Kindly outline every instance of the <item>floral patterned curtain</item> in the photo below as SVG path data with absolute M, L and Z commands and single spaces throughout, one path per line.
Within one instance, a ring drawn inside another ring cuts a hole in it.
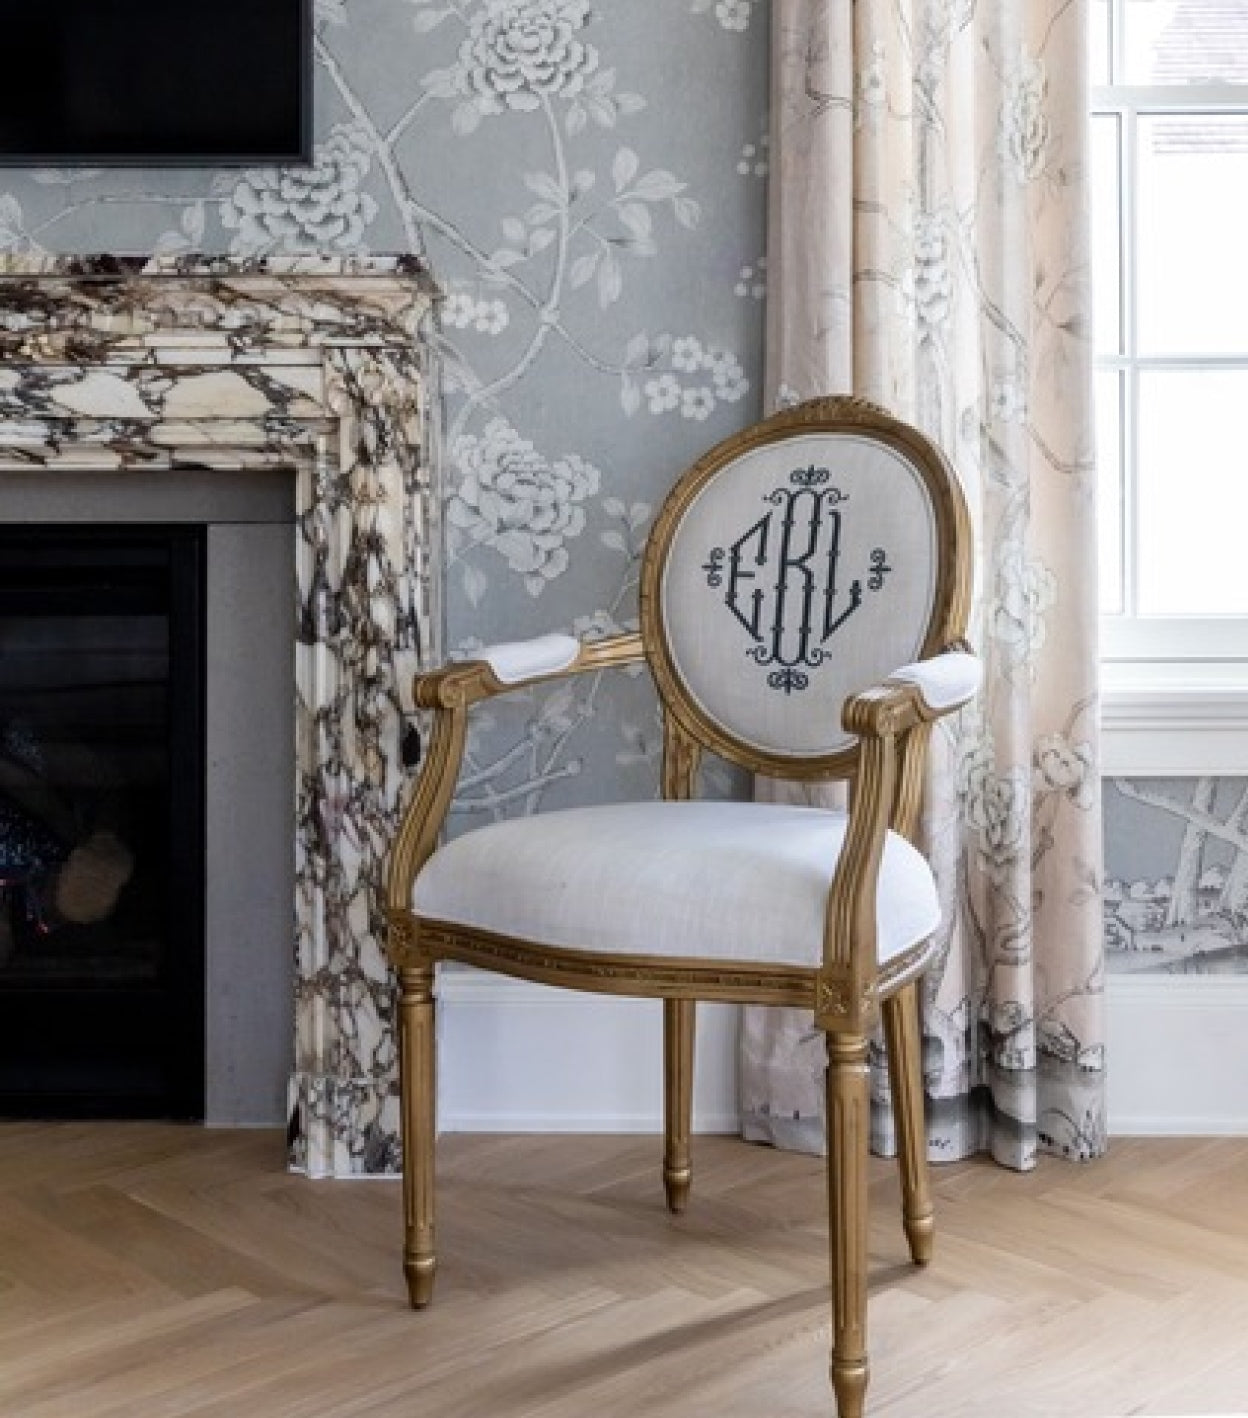
M 1095 512 L 1090 389 L 1084 5 L 1061 0 L 773 0 L 772 186 L 769 251 L 769 393 L 774 404 L 842 390 L 869 397 L 921 426 L 943 446 L 962 476 L 978 534 L 977 609 L 971 637 L 987 665 L 980 701 L 936 737 L 925 827 L 950 923 L 924 990 L 930 1155 L 950 1159 L 988 1148 L 1001 1163 L 1026 1169 L 1040 1149 L 1085 1159 L 1104 1149 L 1100 782 L 1097 777 Z M 742 1074 L 746 1135 L 813 1150 L 822 1147 L 822 1037 L 797 1013 L 747 1011 Z M 890 1150 L 883 1068 L 877 1070 L 877 1146 Z

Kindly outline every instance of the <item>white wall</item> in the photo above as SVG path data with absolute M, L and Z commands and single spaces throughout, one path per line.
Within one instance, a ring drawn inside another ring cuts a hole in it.
M 439 978 L 439 1123 L 441 1131 L 651 1132 L 662 1128 L 662 1003 L 564 991 L 457 967 L 442 967 Z M 697 1013 L 694 1126 L 700 1132 L 736 1132 L 738 1127 L 736 1044 L 738 1010 L 732 1006 L 700 1004 Z
M 1109 1131 L 1115 1135 L 1219 1135 L 1248 1133 L 1248 978 L 1221 976 L 1170 976 L 1111 977 L 1107 989 L 1108 1017 L 1107 1059 Z
M 662 1127 L 662 1023 L 659 1003 L 573 993 L 470 971 L 444 969 L 440 990 L 439 1114 L 442 1131 L 651 1132 Z M 1220 1135 L 1248 1133 L 1248 979 L 1156 976 L 1110 979 L 1108 986 L 1108 1122 L 1111 1135 Z M 695 1091 L 695 1130 L 736 1133 L 738 1125 L 736 1045 L 737 1009 L 703 1004 L 699 1006 Z

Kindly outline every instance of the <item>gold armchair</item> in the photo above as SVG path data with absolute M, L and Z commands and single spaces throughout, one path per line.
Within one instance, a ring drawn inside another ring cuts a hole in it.
M 930 1258 L 934 1225 L 926 1163 L 916 983 L 929 962 L 940 911 L 930 871 L 915 845 L 930 723 L 974 696 L 980 668 L 962 641 L 970 597 L 970 529 L 957 479 L 936 447 L 914 430 L 861 400 L 825 399 L 782 412 L 714 448 L 678 481 L 657 518 L 642 567 L 641 632 L 586 644 L 558 635 L 502 647 L 417 678 L 416 703 L 433 712 L 432 740 L 392 852 L 387 890 L 391 957 L 401 976 L 400 1028 L 404 1142 L 405 1270 L 413 1306 L 430 1303 L 434 1274 L 434 966 L 443 959 L 575 989 L 662 998 L 665 1024 L 665 1137 L 662 1174 L 669 1208 L 682 1211 L 689 1195 L 693 1039 L 697 999 L 810 1007 L 827 1040 L 829 1214 L 833 1329 L 831 1376 L 841 1418 L 861 1418 L 866 1386 L 866 1195 L 869 1101 L 867 1038 L 882 1015 L 898 1135 L 904 1227 L 915 1262 Z M 646 659 L 661 693 L 665 732 L 661 801 L 576 809 L 494 824 L 437 847 L 457 778 L 471 705 L 511 687 Z M 692 799 L 704 747 L 757 772 L 810 781 L 850 780 L 850 811 Z

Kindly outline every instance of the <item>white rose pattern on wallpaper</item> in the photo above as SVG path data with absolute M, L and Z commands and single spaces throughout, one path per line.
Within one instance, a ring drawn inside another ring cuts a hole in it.
M 327 142 L 316 146 L 311 168 L 270 168 L 250 170 L 240 182 L 223 175 L 214 185 L 221 194 L 220 215 L 223 226 L 237 234 L 230 241 L 231 254 L 247 256 L 273 253 L 342 253 L 359 250 L 364 243 L 365 230 L 378 212 L 378 203 L 362 186 L 372 168 L 365 132 L 347 124 L 336 126 Z
M 450 450 L 460 477 L 447 505 L 448 548 L 453 556 L 466 546 L 487 545 L 500 554 L 512 571 L 520 574 L 530 595 L 539 595 L 547 582 L 566 570 L 570 559 L 564 542 L 581 534 L 585 524 L 584 500 L 600 489 L 601 473 L 574 453 L 549 462 L 502 417 L 490 420 L 479 437 L 462 433 Z
M 641 101 L 631 94 L 612 104 L 613 73 L 607 70 L 590 81 L 599 67 L 598 51 L 579 36 L 592 15 L 586 0 L 529 0 L 525 3 L 488 3 L 469 18 L 469 33 L 460 46 L 456 65 L 430 74 L 423 81 L 430 91 L 443 98 L 463 98 L 452 119 L 457 133 L 471 132 L 485 115 L 501 114 L 506 110 L 537 111 L 548 98 L 577 98 L 578 108 L 568 115 L 569 131 L 578 131 L 586 121 L 582 97 L 608 105 L 607 113 L 636 111 Z M 452 11 L 433 7 L 425 12 L 430 28 Z
M 308 167 L 126 173 L 66 169 L 10 174 L 0 193 L 0 250 L 282 253 L 422 250 L 445 296 L 435 335 L 443 379 L 448 633 L 452 651 L 554 629 L 601 635 L 635 627 L 638 566 L 654 508 L 683 466 L 759 413 L 766 168 L 766 55 L 758 46 L 760 5 L 744 0 L 643 0 L 594 8 L 585 0 L 315 0 L 316 109 L 313 160 Z M 457 812 L 495 816 L 532 811 L 556 788 L 571 802 L 654 793 L 661 742 L 655 699 L 644 674 L 611 674 L 496 705 L 475 724 Z M 670 83 L 671 58 L 716 76 L 696 100 Z
M 694 13 L 703 14 L 711 13 L 724 29 L 741 32 L 749 28 L 756 6 L 761 10 L 764 0 L 693 0 L 691 8 Z

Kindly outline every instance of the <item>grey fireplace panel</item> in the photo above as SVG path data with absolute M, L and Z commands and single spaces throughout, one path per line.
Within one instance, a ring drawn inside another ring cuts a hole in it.
M 293 1065 L 293 963 L 290 950 L 294 888 L 294 738 L 290 707 L 294 697 L 294 478 L 285 470 L 204 473 L 189 470 L 177 473 L 69 473 L 50 479 L 40 474 L 0 473 L 0 520 L 10 523 L 204 523 L 208 527 L 206 741 L 206 1121 L 221 1126 L 279 1126 L 285 1123 L 287 1082 Z

